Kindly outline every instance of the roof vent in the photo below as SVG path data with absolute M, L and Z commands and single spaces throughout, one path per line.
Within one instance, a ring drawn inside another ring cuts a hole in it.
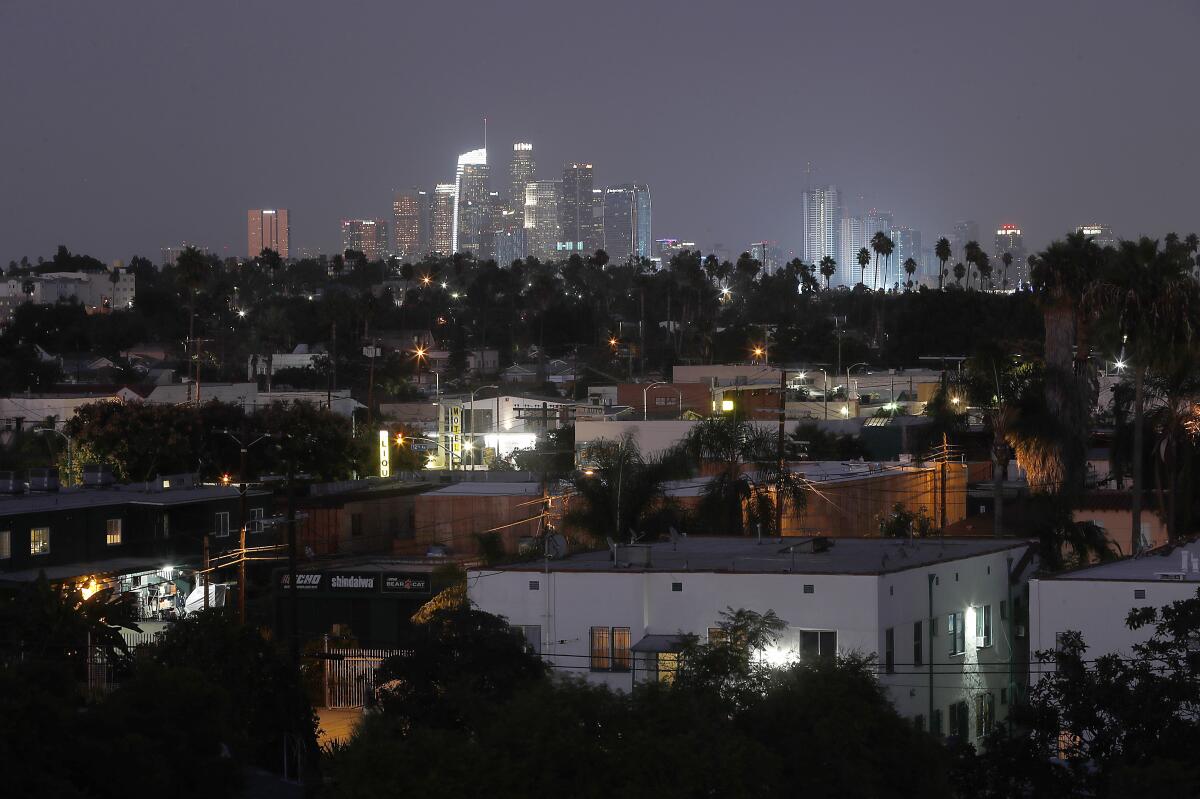
M 51 468 L 37 468 L 28 470 L 29 484 L 30 491 L 54 492 L 59 490 L 59 478 L 57 469 Z
M 94 463 L 88 463 L 83 465 L 82 470 L 82 485 L 86 487 L 97 487 L 110 486 L 114 481 L 113 473 L 110 466 L 106 464 Z

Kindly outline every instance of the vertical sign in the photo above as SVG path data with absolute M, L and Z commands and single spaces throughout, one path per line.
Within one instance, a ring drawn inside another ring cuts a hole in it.
M 453 469 L 454 463 L 456 456 L 461 464 L 462 454 L 462 407 L 458 405 L 451 405 L 450 410 L 450 462 L 447 467 Z
M 379 477 L 390 477 L 390 435 L 388 430 L 380 430 L 378 435 L 379 449 Z

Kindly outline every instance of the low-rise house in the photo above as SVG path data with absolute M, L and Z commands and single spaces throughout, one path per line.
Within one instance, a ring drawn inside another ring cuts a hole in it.
M 1004 718 L 1021 682 L 1016 663 L 1025 656 L 1012 622 L 1032 556 L 1030 543 L 1016 540 L 823 538 L 775 539 L 689 537 L 667 542 L 624 546 L 555 559 L 468 570 L 468 593 L 480 609 L 505 617 L 554 668 L 618 690 L 628 690 L 639 681 L 672 679 L 683 634 L 712 639 L 727 608 L 774 612 L 786 623 L 777 643 L 759 656 L 772 663 L 819 659 L 852 652 L 877 657 L 879 679 L 898 711 L 921 728 L 975 742 Z

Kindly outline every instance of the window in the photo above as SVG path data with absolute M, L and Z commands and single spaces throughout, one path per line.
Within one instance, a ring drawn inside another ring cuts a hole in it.
M 350 518 L 351 526 L 351 537 L 361 537 L 363 534 L 363 517 L 361 513 L 352 513 Z
M 592 671 L 608 671 L 611 667 L 611 633 L 609 627 L 592 627 L 590 631 L 591 652 L 590 665 Z
M 541 633 L 541 625 L 520 625 L 515 628 L 521 635 L 532 653 L 540 655 L 542 646 Z
M 668 397 L 656 397 L 655 402 L 656 406 L 672 406 L 677 404 L 678 398 L 674 396 Z
M 121 545 L 122 541 L 122 520 L 118 518 L 114 519 L 108 519 L 106 525 L 106 545 L 111 546 Z
M 1007 688 L 1002 687 L 1000 691 L 1000 705 L 1007 705 Z
M 614 627 L 612 631 L 612 671 L 630 672 L 632 662 L 631 643 L 631 630 L 627 627 Z
M 994 725 L 995 705 L 994 697 L 992 693 L 989 692 L 976 695 L 976 737 L 982 737 L 991 730 Z
M 225 537 L 229 536 L 230 530 L 230 516 L 229 512 L 217 512 L 215 515 L 215 536 L 220 537 Z
M 30 529 L 30 552 L 31 556 L 47 554 L 50 552 L 50 529 L 47 527 L 39 527 Z
M 670 652 L 660 652 L 656 654 L 655 662 L 656 679 L 665 684 L 672 684 L 675 678 L 678 670 L 678 653 Z
M 938 625 L 938 617 L 935 616 L 930 618 L 930 633 L 933 638 L 938 636 L 939 623 Z
M 965 639 L 965 625 L 964 614 L 960 612 L 948 614 L 947 619 L 947 628 L 949 639 L 949 655 L 960 655 L 964 654 L 966 650 Z
M 941 736 L 943 731 L 942 718 L 942 711 L 938 708 L 932 711 L 930 731 L 934 736 Z
M 976 647 L 990 647 L 992 644 L 992 609 L 990 605 L 985 605 L 975 609 L 975 635 L 976 639 L 975 643 Z
M 916 621 L 913 626 L 913 666 L 919 666 L 923 665 L 923 623 L 920 621 Z
M 6 530 L 4 531 L 0 531 L 0 559 L 11 559 L 11 531 Z
M 265 508 L 252 508 L 250 510 L 249 533 L 262 533 L 265 529 L 264 519 L 265 513 Z
M 837 631 L 830 631 L 800 630 L 800 654 L 802 662 L 810 662 L 818 659 L 833 659 L 837 652 Z
M 969 735 L 969 711 L 967 702 L 961 701 L 949 705 L 949 737 L 959 737 L 966 739 Z
M 894 628 L 889 627 L 885 631 L 885 672 L 889 674 L 894 673 L 895 651 Z

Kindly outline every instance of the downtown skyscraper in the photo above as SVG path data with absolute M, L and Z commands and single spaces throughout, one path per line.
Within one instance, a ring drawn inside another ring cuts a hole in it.
M 649 188 L 644 184 L 624 184 L 607 187 L 604 192 L 603 209 L 603 248 L 613 262 L 622 262 L 631 259 L 651 258 L 652 235 L 651 231 L 652 207 Z
M 485 231 L 490 231 L 490 206 L 488 188 L 488 173 L 487 154 L 485 149 L 477 149 L 459 156 L 457 164 L 454 201 L 453 227 L 451 239 L 451 253 L 468 252 L 480 255 Z
M 435 186 L 430 212 L 430 252 L 435 255 L 446 257 L 453 255 L 455 207 L 455 183 L 442 183 Z
M 379 261 L 387 254 L 388 246 L 387 221 L 382 219 L 343 219 L 341 223 L 342 239 L 342 246 L 344 251 L 350 250 L 361 252 L 368 261 Z
M 524 209 L 526 198 L 526 186 L 536 179 L 536 165 L 532 143 L 526 142 L 515 142 L 513 146 L 513 150 L 509 168 L 509 181 L 507 207 L 513 218 L 519 220 L 523 219 Z
M 531 181 L 526 188 L 526 199 L 524 210 L 525 243 L 528 255 L 544 260 L 555 258 L 557 244 L 560 239 L 560 203 L 561 183 L 557 181 Z
M 1001 288 L 1015 288 L 1027 284 L 1030 279 L 1027 257 L 1021 229 L 1017 225 L 1005 223 L 996 230 L 994 239 L 991 265 L 994 284 Z M 1012 262 L 1006 273 L 1002 260 L 1005 253 L 1011 254 Z
M 842 254 L 840 245 L 842 230 L 842 217 L 841 194 L 834 184 L 805 190 L 802 195 L 802 231 L 801 260 L 808 264 L 819 264 L 822 258 L 828 256 L 839 259 Z
M 558 212 L 560 236 L 556 246 L 564 258 L 572 252 L 592 252 L 601 246 L 601 235 L 595 222 L 595 203 L 593 189 L 593 166 L 589 163 L 571 163 L 564 164 Z
M 422 258 L 429 250 L 429 225 L 430 199 L 427 192 L 415 188 L 395 192 L 393 200 L 393 253 L 402 260 L 413 261 Z
M 250 259 L 257 258 L 265 248 L 275 251 L 284 259 L 289 258 L 289 248 L 290 230 L 289 213 L 287 209 L 255 209 L 247 211 L 247 254 Z

